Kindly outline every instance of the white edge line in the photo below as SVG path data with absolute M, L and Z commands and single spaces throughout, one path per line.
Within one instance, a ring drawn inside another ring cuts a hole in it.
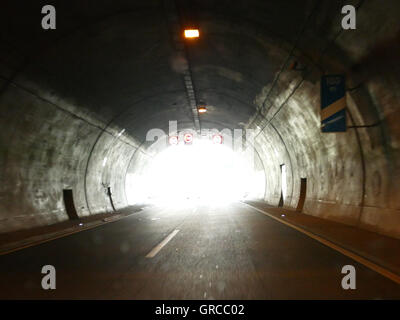
M 16 247 L 3 250 L 5 251 L 0 251 L 0 256 L 5 255 L 28 248 L 40 245 L 44 243 L 49 242 L 62 238 L 91 229 L 92 229 L 114 222 L 116 222 L 130 216 L 136 212 L 130 214 L 110 220 L 106 221 L 104 219 L 100 219 L 94 223 L 87 226 L 82 226 L 77 229 L 77 225 L 63 230 L 59 233 L 55 232 L 56 234 L 47 238 L 26 243 Z M 75 229 L 69 231 L 65 231 L 73 228 Z
M 395 282 L 400 284 L 400 276 L 397 274 L 375 263 L 336 244 L 304 229 L 288 222 L 278 218 L 268 213 L 249 204 L 242 202 L 246 205 L 273 219 L 286 225 L 300 232 L 329 247 L 356 261 L 370 269 Z
M 150 251 L 146 256 L 146 258 L 152 258 L 157 255 L 160 250 L 180 231 L 181 230 L 176 229 L 171 233 L 161 242 Z

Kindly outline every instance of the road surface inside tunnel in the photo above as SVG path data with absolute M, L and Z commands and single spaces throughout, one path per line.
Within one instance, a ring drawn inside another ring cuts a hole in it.
M 165 207 L 153 206 L 118 221 L 8 254 L 0 257 L 0 299 L 208 299 L 379 299 L 400 298 L 400 286 L 388 279 L 328 247 L 240 202 L 222 206 L 192 204 L 188 202 L 178 207 Z M 356 290 L 345 290 L 341 288 L 342 266 L 351 264 L 356 268 Z M 53 265 L 56 270 L 56 290 L 45 290 L 41 289 L 42 265 Z

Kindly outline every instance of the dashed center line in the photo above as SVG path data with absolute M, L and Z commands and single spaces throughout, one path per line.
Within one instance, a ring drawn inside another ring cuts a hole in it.
M 175 229 L 172 233 L 168 235 L 165 239 L 152 249 L 146 256 L 146 258 L 152 258 L 157 255 L 160 250 L 180 231 L 181 230 Z

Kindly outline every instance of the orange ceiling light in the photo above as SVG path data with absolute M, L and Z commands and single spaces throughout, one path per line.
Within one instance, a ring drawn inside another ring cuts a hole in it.
M 185 29 L 184 32 L 184 37 L 188 39 L 199 38 L 199 30 L 197 29 Z

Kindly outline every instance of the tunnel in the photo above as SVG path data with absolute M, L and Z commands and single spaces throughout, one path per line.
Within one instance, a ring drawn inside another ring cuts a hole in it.
M 342 298 L 380 299 L 400 297 L 400 187 L 397 180 L 400 176 L 400 112 L 400 4 L 397 0 L 301 1 L 275 0 L 158 0 L 4 1 L 0 5 L 0 265 L 2 279 L 15 279 L 14 285 L 2 283 L 1 299 L 27 298 L 60 298 L 197 299 Z M 323 123 L 322 82 L 329 74 L 345 80 L 342 113 L 346 130 L 325 131 L 332 123 Z M 43 290 L 40 283 L 42 265 L 53 265 L 57 271 L 57 290 Z M 341 286 L 344 265 L 353 265 L 357 271 L 357 290 L 344 290 Z M 345 4 L 356 9 L 356 28 L 343 28 Z M 199 32 L 193 37 L 185 36 L 185 29 Z

